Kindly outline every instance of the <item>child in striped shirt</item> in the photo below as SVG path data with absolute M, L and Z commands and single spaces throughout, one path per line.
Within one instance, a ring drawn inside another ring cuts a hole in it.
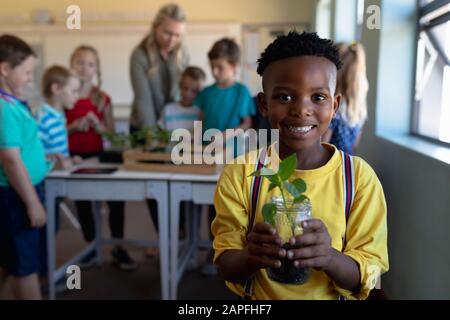
M 66 168 L 71 166 L 71 160 L 69 156 L 68 139 L 64 109 L 72 109 L 79 96 L 80 80 L 66 68 L 61 66 L 52 66 L 45 71 L 42 81 L 42 93 L 46 101 L 41 107 L 38 113 L 39 131 L 39 135 L 43 143 L 47 158 L 61 163 L 62 167 Z
M 164 106 L 161 117 L 158 123 L 159 125 L 169 131 L 172 131 L 179 128 L 190 130 L 194 130 L 194 121 L 201 120 L 202 117 L 200 109 L 193 104 L 194 101 L 198 94 L 201 90 L 206 77 L 204 72 L 201 68 L 190 66 L 185 69 L 181 76 L 181 79 L 179 84 L 180 88 L 180 94 L 181 98 L 179 102 L 172 102 Z

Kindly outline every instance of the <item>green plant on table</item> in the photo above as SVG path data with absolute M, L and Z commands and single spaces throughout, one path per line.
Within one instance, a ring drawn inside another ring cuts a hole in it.
M 154 152 L 160 151 L 162 152 L 167 151 L 167 147 L 170 145 L 171 132 L 163 128 L 158 125 L 154 125 L 156 126 L 147 127 L 146 142 L 146 148 L 150 151 L 156 151 Z
M 129 137 L 126 133 L 122 132 L 117 133 L 115 132 L 108 132 L 103 134 L 104 138 L 108 140 L 111 144 L 111 147 L 116 148 L 120 148 L 125 149 L 129 147 L 130 146 L 130 142 Z
M 171 137 L 171 132 L 163 128 L 158 125 L 156 125 L 150 129 L 153 138 L 162 144 L 167 145 L 169 144 Z
M 130 134 L 122 133 L 124 132 L 116 133 L 117 132 L 109 133 L 105 133 L 104 136 L 110 142 L 113 147 L 118 147 L 126 149 L 132 147 L 130 148 L 146 147 L 150 138 L 153 143 L 160 148 L 164 148 L 169 144 L 171 136 L 171 132 L 157 125 L 154 126 L 146 126 Z

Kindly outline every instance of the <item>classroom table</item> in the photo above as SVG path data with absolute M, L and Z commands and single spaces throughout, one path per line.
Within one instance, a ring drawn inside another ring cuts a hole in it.
M 165 300 L 170 298 L 169 259 L 169 178 L 171 174 L 155 172 L 136 172 L 120 170 L 110 174 L 72 174 L 75 169 L 87 167 L 101 168 L 114 166 L 106 164 L 91 164 L 85 163 L 71 170 L 52 171 L 45 181 L 46 197 L 47 221 L 48 276 L 49 288 L 49 299 L 55 299 L 55 283 L 65 275 L 68 266 L 75 265 L 95 249 L 97 253 L 97 265 L 102 264 L 101 246 L 108 244 L 128 244 L 146 246 L 155 244 L 154 242 L 142 240 L 108 239 L 103 239 L 101 231 L 101 216 L 99 208 L 99 201 L 143 201 L 149 199 L 156 199 L 158 206 L 158 218 L 159 236 L 158 241 L 160 256 L 161 290 L 161 298 Z M 96 239 L 79 253 L 55 271 L 55 200 L 58 196 L 74 200 L 89 200 L 96 201 L 94 207 L 94 213 L 96 229 Z
M 170 196 L 170 249 L 170 284 L 171 288 L 170 293 L 173 300 L 177 299 L 177 292 L 178 284 L 184 272 L 191 262 L 196 260 L 196 254 L 199 247 L 199 239 L 198 232 L 200 207 L 204 205 L 209 205 L 213 204 L 215 190 L 218 179 L 220 175 L 218 174 L 209 175 L 199 174 L 187 174 L 175 173 L 170 176 L 169 192 Z M 188 202 L 193 204 L 193 207 L 187 206 L 185 211 L 187 215 L 185 220 L 187 225 L 188 232 L 185 240 L 186 245 L 184 252 L 179 253 L 179 232 L 180 206 L 182 202 Z

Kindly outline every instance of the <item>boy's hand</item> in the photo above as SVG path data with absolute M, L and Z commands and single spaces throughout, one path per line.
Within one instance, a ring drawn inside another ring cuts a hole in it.
M 70 158 L 66 158 L 63 154 L 53 154 L 49 156 L 55 163 L 54 168 L 54 170 L 61 170 L 68 169 L 72 166 Z
M 39 201 L 38 203 L 27 205 L 27 212 L 30 222 L 30 227 L 35 228 L 44 226 L 46 222 L 46 213 L 41 203 Z
M 50 161 L 56 163 L 59 161 L 60 161 L 60 154 L 48 154 L 46 157 L 48 161 Z
M 288 259 L 295 260 L 294 265 L 299 268 L 310 267 L 320 270 L 324 270 L 329 269 L 332 265 L 335 251 L 331 246 L 331 238 L 325 225 L 321 220 L 314 219 L 302 222 L 302 226 L 304 231 L 303 235 L 290 238 L 290 245 L 300 246 L 302 248 L 289 250 L 286 255 Z
M 286 250 L 281 247 L 282 241 L 280 237 L 276 234 L 276 230 L 270 225 L 266 223 L 257 223 L 247 237 L 247 245 L 246 249 L 248 253 L 248 261 L 254 268 L 259 269 L 268 267 L 277 268 L 281 268 L 281 261 L 279 260 L 286 256 Z
M 72 159 L 69 157 L 65 157 L 61 160 L 60 164 L 61 164 L 62 169 L 66 170 L 72 168 L 73 164 Z

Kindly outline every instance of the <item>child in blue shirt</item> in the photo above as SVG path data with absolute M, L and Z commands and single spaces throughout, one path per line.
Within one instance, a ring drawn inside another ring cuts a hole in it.
M 240 48 L 234 40 L 226 38 L 216 41 L 208 54 L 215 83 L 205 88 L 197 97 L 194 103 L 203 113 L 203 131 L 211 129 L 217 129 L 221 131 L 223 136 L 222 141 L 226 143 L 226 149 L 232 147 L 234 151 L 234 156 L 238 155 L 237 147 L 233 135 L 226 135 L 226 129 L 239 129 L 246 130 L 252 127 L 252 122 L 251 117 L 255 115 L 255 104 L 247 87 L 236 80 L 236 73 L 240 59 Z M 218 269 L 212 264 L 212 260 L 214 252 L 212 250 L 207 258 L 207 262 L 201 269 L 202 274 L 207 275 L 215 275 Z M 210 206 L 209 215 L 209 222 L 212 222 L 215 216 L 214 206 Z
M 32 81 L 36 55 L 30 46 L 19 38 L 4 34 L 0 38 L 0 209 L 0 293 L 8 277 L 11 281 L 12 291 L 16 299 L 41 299 L 41 295 L 37 273 L 40 266 L 40 246 L 43 228 L 46 221 L 46 215 L 43 205 L 43 181 L 50 168 L 46 161 L 43 147 L 38 135 L 38 126 L 29 109 L 20 99 L 27 84 Z
M 194 104 L 200 108 L 203 113 L 203 130 L 214 129 L 220 130 L 224 134 L 223 141 L 225 141 L 225 129 L 241 129 L 246 130 L 250 128 L 252 124 L 251 117 L 255 115 L 255 105 L 252 99 L 250 92 L 246 86 L 236 80 L 236 73 L 240 59 L 240 47 L 231 39 L 225 38 L 215 42 L 208 55 L 215 83 L 205 88 L 197 97 Z
M 46 70 L 42 79 L 42 93 L 45 99 L 45 103 L 41 107 L 38 112 L 39 134 L 44 146 L 45 152 L 48 158 L 55 160 L 61 160 L 63 167 L 71 167 L 71 161 L 69 156 L 68 139 L 68 132 L 66 126 L 66 118 L 64 112 L 65 109 L 72 109 L 75 103 L 78 99 L 80 86 L 80 80 L 66 68 L 61 66 L 52 66 Z

